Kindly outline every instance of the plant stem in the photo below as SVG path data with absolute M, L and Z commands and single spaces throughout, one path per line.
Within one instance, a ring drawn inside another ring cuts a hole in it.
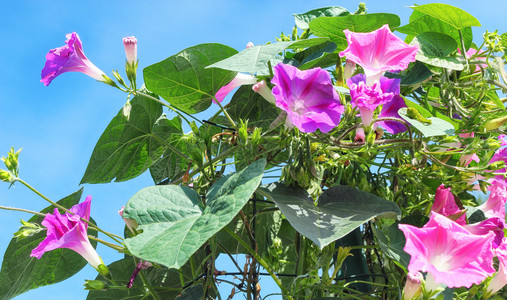
M 221 110 L 227 118 L 231 124 L 232 126 L 232 127 L 236 128 L 237 127 L 236 123 L 235 123 L 227 112 L 218 100 L 214 97 L 214 99 L 215 103 L 219 106 Z
M 34 215 L 45 216 L 45 214 L 38 212 L 33 211 L 25 209 L 12 207 L 2 206 L 0 206 L 0 209 L 15 211 L 26 212 L 26 213 L 30 213 Z
M 153 288 L 149 283 L 143 273 L 144 270 L 140 270 L 138 274 L 142 281 L 145 288 L 147 288 L 151 296 L 156 300 L 160 300 L 159 296 L 158 295 L 153 289 Z M 138 263 L 134 257 L 134 261 L 136 264 L 137 265 Z
M 186 117 L 182 115 L 180 111 L 171 105 L 160 100 L 148 94 L 138 91 L 134 91 L 133 94 L 135 95 L 139 95 L 150 99 L 159 103 L 164 106 L 168 108 L 177 114 L 187 122 L 187 124 L 191 124 L 190 123 Z M 202 123 L 200 120 L 189 114 L 185 113 L 188 116 L 192 118 L 196 121 L 202 124 Z
M 226 227 L 223 228 L 235 239 L 255 258 L 270 275 L 281 290 L 284 295 L 290 300 L 293 300 L 293 297 L 289 295 L 289 293 L 280 280 L 276 275 L 269 265 L 264 261 L 260 255 L 253 250 L 246 242 L 231 229 L 226 226 Z
M 124 247 L 113 244 L 105 241 L 94 236 L 90 235 L 88 235 L 88 238 L 92 240 L 94 240 L 113 249 L 121 252 L 122 251 L 125 249 Z

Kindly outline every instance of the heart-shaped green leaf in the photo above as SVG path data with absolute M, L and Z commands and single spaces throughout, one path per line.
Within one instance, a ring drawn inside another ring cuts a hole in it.
M 336 16 L 345 16 L 351 14 L 345 8 L 338 6 L 332 6 L 330 7 L 325 7 L 317 9 L 312 10 L 305 13 L 298 14 L 294 14 L 295 22 L 296 26 L 301 29 L 305 30 L 309 28 L 309 22 L 314 19 L 325 16 L 329 17 Z
M 447 4 L 439 3 L 433 3 L 429 4 L 421 5 L 411 7 L 416 11 L 428 15 L 437 19 L 457 29 L 462 29 L 467 27 L 476 26 L 480 27 L 481 25 L 479 21 L 474 17 L 472 15 L 461 9 Z
M 176 186 L 172 185 L 148 187 L 135 194 L 129 201 L 125 207 L 124 217 L 134 219 L 139 225 L 138 229 L 144 231 L 140 234 L 124 241 L 132 254 L 145 260 L 158 263 L 170 268 L 179 268 L 209 239 L 229 223 L 243 207 L 257 188 L 263 175 L 266 163 L 266 159 L 261 159 L 239 172 L 223 177 L 212 186 L 206 196 L 206 207 L 203 206 L 200 196 L 193 190 L 184 186 Z

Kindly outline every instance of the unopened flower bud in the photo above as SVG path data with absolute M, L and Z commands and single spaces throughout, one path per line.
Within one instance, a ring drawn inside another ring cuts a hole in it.
M 403 291 L 403 300 L 407 300 L 416 299 L 420 296 L 422 291 L 421 284 L 422 276 L 420 272 L 413 274 L 409 273 L 407 276 L 405 287 Z
M 14 179 L 15 178 L 11 172 L 1 169 L 0 170 L 0 180 L 6 182 L 12 183 Z
M 123 42 L 125 50 L 127 63 L 126 61 L 126 70 L 127 76 L 131 83 L 135 83 L 137 67 L 138 66 L 137 51 L 137 39 L 133 36 L 129 37 L 127 37 L 123 38 Z
M 107 285 L 102 281 L 96 280 L 86 280 L 84 286 L 86 291 L 87 290 L 105 290 L 107 289 Z
M 8 151 L 7 157 L 2 157 L 0 160 L 2 160 L 9 171 L 10 171 L 15 175 L 19 174 L 18 173 L 18 169 L 19 163 L 18 159 L 20 152 L 23 149 L 21 148 L 15 152 L 13 147 L 12 146 L 9 152 Z
M 137 232 L 135 230 L 138 226 L 137 222 L 135 220 L 127 218 L 124 218 L 123 215 L 125 206 L 121 206 L 123 207 L 118 211 L 118 213 L 123 219 L 128 229 L 133 233 Z
M 503 116 L 503 117 L 493 119 L 486 122 L 483 127 L 486 131 L 488 131 L 496 129 L 501 126 L 507 123 L 507 116 Z
M 108 278 L 110 278 L 110 274 L 109 270 L 107 266 L 103 264 L 99 264 L 97 269 L 99 273 L 100 274 L 105 277 Z
M 345 80 L 349 78 L 354 74 L 356 67 L 356 63 L 352 61 L 347 59 L 345 65 L 344 69 L 343 76 Z
M 246 46 L 247 49 L 250 48 L 254 47 L 254 44 L 252 42 L 248 42 Z

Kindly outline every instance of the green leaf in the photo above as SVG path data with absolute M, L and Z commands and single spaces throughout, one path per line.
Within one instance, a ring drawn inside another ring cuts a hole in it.
M 370 32 L 379 28 L 385 24 L 389 24 L 390 28 L 397 28 L 400 24 L 400 19 L 397 15 L 384 13 L 374 13 L 370 14 L 341 16 L 337 17 L 322 17 L 312 20 L 309 24 L 313 34 L 320 37 L 328 37 L 336 44 L 339 51 L 344 50 L 348 45 L 345 35 L 343 32 L 344 29 L 348 29 L 353 32 Z
M 87 261 L 74 251 L 69 249 L 57 249 L 47 252 L 39 259 L 30 256 L 32 250 L 38 246 L 46 237 L 46 231 L 41 231 L 33 236 L 18 240 L 12 239 L 7 248 L 4 254 L 4 258 L 0 272 L 0 299 L 11 299 L 18 295 L 33 289 L 59 282 L 71 277 L 87 265 Z M 82 188 L 80 190 L 58 201 L 59 204 L 65 207 L 70 207 L 78 203 L 82 194 Z M 41 223 L 45 216 L 34 216 L 28 220 L 28 222 Z M 52 205 L 42 210 L 41 213 L 51 213 L 55 210 Z M 87 233 L 96 236 L 96 231 L 90 231 Z M 96 247 L 96 242 L 91 241 L 93 246 Z
M 187 113 L 192 114 L 200 112 L 205 110 L 209 107 L 214 96 L 220 88 L 228 83 L 235 77 L 236 73 L 218 69 L 208 69 L 205 67 L 229 57 L 237 53 L 235 49 L 229 47 L 221 44 L 210 43 L 197 45 L 186 49 L 158 63 L 148 66 L 143 70 L 146 87 L 151 91 L 159 95 L 175 107 Z
M 134 178 L 140 175 L 159 159 L 168 147 L 166 142 L 173 133 L 181 133 L 181 121 L 177 118 L 168 121 L 162 113 L 162 108 L 160 104 L 143 96 L 135 96 L 131 102 L 132 107 L 129 120 L 123 114 L 123 110 L 120 110 L 116 117 L 111 121 L 97 143 L 94 149 L 81 183 L 107 183 L 114 179 L 118 182 Z
M 199 195 L 191 189 L 184 186 L 157 186 L 145 188 L 134 195 L 129 201 L 125 207 L 124 217 L 134 219 L 139 225 L 139 230 L 144 231 L 139 235 L 125 240 L 126 245 L 132 254 L 145 260 L 158 263 L 170 268 L 179 268 L 210 238 L 228 224 L 244 206 L 257 188 L 264 172 L 266 160 L 261 159 L 239 172 L 223 177 L 212 186 L 206 196 L 206 205 L 204 209 Z
M 328 42 L 323 44 L 311 47 L 303 51 L 296 53 L 293 59 L 298 63 L 294 64 L 301 70 L 305 70 L 316 67 L 320 67 L 324 68 L 329 66 L 336 65 L 338 60 L 338 53 L 335 53 L 336 48 L 336 44 L 332 42 Z
M 235 120 L 243 119 L 244 120 L 249 120 L 248 125 L 251 127 L 260 127 L 267 129 L 272 122 L 278 117 L 279 113 L 278 109 L 274 105 L 266 100 L 259 94 L 252 90 L 251 86 L 241 86 L 234 95 L 229 105 L 227 110 L 230 116 Z
M 426 137 L 438 136 L 445 135 L 452 135 L 454 132 L 454 126 L 450 123 L 440 118 L 436 117 L 430 117 L 428 118 L 431 123 L 425 124 L 418 120 L 414 118 L 409 117 L 407 114 L 407 108 L 401 108 L 398 112 L 401 117 L 408 122 L 422 133 Z
M 170 181 L 180 178 L 188 169 L 190 161 L 174 151 L 172 148 L 167 148 L 162 157 L 150 167 L 150 173 L 154 182 L 157 184 L 167 179 Z M 192 137 L 186 135 L 173 133 L 167 141 L 172 147 L 183 153 L 189 153 L 191 148 L 196 148 L 197 146 L 192 143 Z
M 304 30 L 309 29 L 309 22 L 314 19 L 321 17 L 327 16 L 328 17 L 349 15 L 350 13 L 345 8 L 338 6 L 332 6 L 330 7 L 325 7 L 312 10 L 305 13 L 298 14 L 294 14 L 295 22 L 296 26 Z
M 434 74 L 428 68 L 425 64 L 417 60 L 409 69 L 401 74 L 390 73 L 386 73 L 385 76 L 389 78 L 401 78 L 400 86 L 408 86 L 415 85 L 421 83 L 432 76 Z
M 402 33 L 407 34 L 407 42 L 411 41 L 413 37 L 425 32 L 437 32 L 451 36 L 455 40 L 461 49 L 461 42 L 458 30 L 450 25 L 431 16 L 417 11 L 414 11 L 411 16 L 409 24 L 399 27 L 396 30 Z M 473 39 L 472 31 L 470 27 L 462 28 L 463 41 L 464 40 L 466 50 L 471 46 Z
M 259 189 L 259 193 L 273 201 L 296 230 L 311 240 L 322 249 L 330 243 L 344 236 L 353 230 L 374 217 L 395 218 L 402 213 L 394 202 L 388 201 L 372 194 L 347 186 L 336 186 L 328 189 L 320 196 L 317 207 L 313 204 L 313 199 L 303 190 L 285 186 L 281 183 L 273 183 L 265 187 Z
M 180 295 L 175 298 L 175 300 L 189 300 L 202 299 L 204 295 L 204 288 L 202 284 L 198 284 L 200 285 L 194 285 L 187 288 Z
M 437 3 L 433 3 L 429 4 L 410 7 L 416 11 L 428 15 L 441 21 L 457 29 L 463 29 L 467 27 L 475 26 L 480 27 L 481 25 L 479 21 L 474 17 L 472 15 L 461 9 L 447 4 Z
M 419 46 L 419 50 L 416 56 L 416 59 L 430 65 L 455 70 L 463 70 L 464 65 L 454 57 L 448 56 L 458 48 L 456 41 L 449 35 L 436 32 L 424 32 L 415 37 L 411 44 Z
M 215 68 L 239 72 L 242 72 L 254 74 L 260 71 L 266 70 L 268 62 L 276 55 L 281 52 L 295 42 L 278 42 L 272 44 L 264 45 L 260 45 L 245 49 L 237 54 L 217 62 L 208 66 L 207 68 Z
M 320 38 L 304 39 L 292 42 L 291 43 L 287 48 L 288 49 L 298 49 L 311 47 L 323 44 L 329 41 L 329 38 L 325 37 Z
M 402 231 L 398 229 L 399 222 L 397 221 L 388 227 L 385 233 L 383 231 L 372 226 L 373 231 L 378 241 L 382 251 L 385 255 L 393 259 L 403 266 L 407 270 L 410 259 L 410 255 L 403 250 L 405 246 L 406 240 L 404 235 Z

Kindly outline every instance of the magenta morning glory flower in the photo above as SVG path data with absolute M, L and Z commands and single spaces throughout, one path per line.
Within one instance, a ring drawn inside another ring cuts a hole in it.
M 504 229 L 505 221 L 497 217 L 493 217 L 477 223 L 462 226 L 470 232 L 477 235 L 482 235 L 490 233 L 488 232 L 492 232 L 495 234 L 495 238 L 493 241 L 493 248 L 497 248 L 501 244 L 504 237 Z
M 46 62 L 41 74 L 41 82 L 43 82 L 45 86 L 48 86 L 54 78 L 66 72 L 81 72 L 99 81 L 107 83 L 109 78 L 105 77 L 105 73 L 95 66 L 92 62 L 88 60 L 83 51 L 81 41 L 77 33 L 74 32 L 66 35 L 66 45 L 50 50 L 46 57 Z
M 89 220 L 90 214 L 91 196 L 88 196 L 84 202 L 73 206 L 70 210 L 73 214 L 67 212 L 61 215 L 56 207 L 53 214 L 47 214 L 41 224 L 47 228 L 47 237 L 32 251 L 30 256 L 40 259 L 44 253 L 53 250 L 60 248 L 67 248 L 73 250 L 81 255 L 91 265 L 98 270 L 98 265 L 103 264 L 101 259 L 89 241 L 87 233 L 88 224 L 80 219 Z
M 459 287 L 469 287 L 473 284 L 478 284 L 494 273 L 493 262 L 494 253 L 492 247 L 492 243 L 495 236 L 492 232 L 484 235 L 476 235 L 471 233 L 461 225 L 437 213 L 432 212 L 429 222 L 421 228 L 400 223 L 399 228 L 404 234 L 406 238 L 406 244 L 403 250 L 412 256 L 407 270 L 411 273 L 422 272 L 428 272 L 427 279 L 427 290 L 434 290 L 433 284 L 445 284 L 448 288 Z
M 399 95 L 394 95 L 391 101 L 383 105 L 382 109 L 378 116 L 379 118 L 392 117 L 396 118 L 401 119 L 400 115 L 398 114 L 398 110 L 402 108 L 407 107 L 403 98 Z M 377 123 L 390 133 L 393 134 L 404 132 L 407 130 L 406 126 L 402 123 L 394 121 L 381 121 Z
M 466 225 L 466 216 L 463 210 L 460 209 L 456 203 L 454 196 L 451 191 L 451 188 L 446 188 L 442 183 L 437 189 L 435 195 L 435 199 L 431 211 L 436 212 L 444 216 L 449 216 L 459 224 L 462 225 Z M 457 219 L 452 217 L 453 215 L 458 216 L 456 215 L 462 214 Z
M 293 66 L 280 63 L 274 67 L 274 76 L 270 83 L 277 85 L 273 88 L 272 92 L 276 100 L 276 106 L 287 112 L 287 119 L 302 132 L 314 132 L 318 129 L 323 132 L 329 132 L 339 124 L 344 108 L 340 101 L 339 96 L 333 86 L 329 73 L 321 68 L 315 68 L 303 71 Z
M 349 46 L 343 51 L 338 54 L 341 56 L 345 56 L 350 60 L 360 65 L 364 70 L 367 80 L 367 85 L 372 85 L 374 80 L 378 80 L 385 71 L 397 71 L 406 69 L 409 63 L 415 61 L 415 57 L 418 51 L 418 47 L 408 45 L 392 33 L 387 24 L 372 32 L 366 33 L 358 33 L 352 32 L 345 28 L 344 32 Z
M 400 79 L 391 79 L 383 77 L 375 81 L 370 87 L 366 83 L 366 78 L 365 74 L 358 74 L 346 80 L 350 91 L 352 107 L 359 107 L 360 114 L 363 124 L 366 127 L 370 125 L 372 121 L 374 112 L 377 107 L 388 103 L 392 101 L 395 95 L 399 95 L 400 89 Z M 399 102 L 397 105 L 403 107 Z

